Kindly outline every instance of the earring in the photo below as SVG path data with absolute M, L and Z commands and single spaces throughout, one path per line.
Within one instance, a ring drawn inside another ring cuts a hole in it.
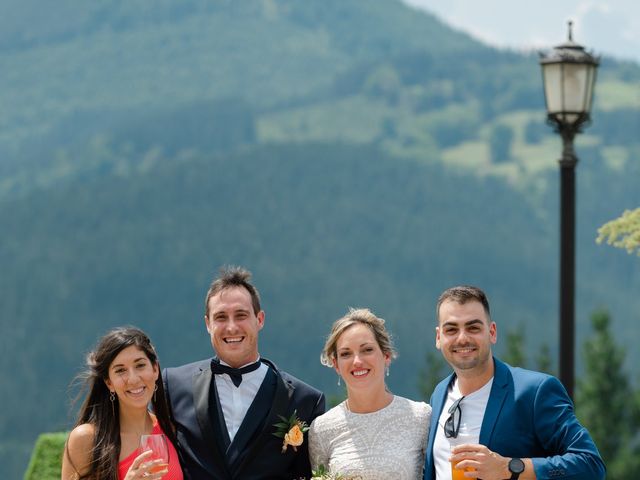
M 114 408 L 115 398 L 116 396 L 114 391 L 110 391 L 109 399 L 110 399 L 112 411 L 112 413 L 115 417 L 115 406 Z
M 389 377 L 390 372 L 390 368 L 388 364 L 386 367 L 386 376 Z
M 338 373 L 338 377 L 337 384 L 339 387 L 341 384 L 341 377 Z
M 155 384 L 153 397 L 153 401 L 156 402 L 157 398 L 156 399 L 156 395 L 158 388 L 158 384 Z

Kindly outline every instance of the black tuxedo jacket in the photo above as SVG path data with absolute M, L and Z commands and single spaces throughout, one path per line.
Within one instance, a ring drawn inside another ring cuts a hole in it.
M 321 392 L 280 370 L 268 360 L 261 359 L 270 368 L 232 443 L 229 439 L 213 379 L 209 359 L 175 368 L 164 369 L 163 378 L 173 421 L 177 430 L 178 451 L 186 480 L 254 480 L 311 478 L 311 470 L 308 455 L 307 434 L 295 453 L 289 446 L 285 454 L 281 452 L 283 440 L 272 434 L 276 432 L 274 425 L 282 420 L 278 416 L 289 417 L 295 410 L 299 419 L 310 425 L 314 419 L 325 411 L 325 398 Z

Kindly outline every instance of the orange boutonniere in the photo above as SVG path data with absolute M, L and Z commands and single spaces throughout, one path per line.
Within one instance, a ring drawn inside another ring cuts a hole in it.
M 304 432 L 308 431 L 309 428 L 306 423 L 298 418 L 295 410 L 292 415 L 288 418 L 281 416 L 278 417 L 283 421 L 273 424 L 277 431 L 273 435 L 280 438 L 283 438 L 282 453 L 285 453 L 289 445 L 296 451 L 298 446 L 302 445 L 304 441 Z

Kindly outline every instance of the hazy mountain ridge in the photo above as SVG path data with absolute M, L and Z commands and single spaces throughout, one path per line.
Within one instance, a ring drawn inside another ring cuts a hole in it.
M 47 128 L 47 122 L 80 108 L 128 106 L 148 106 L 159 101 L 172 104 L 195 99 L 236 96 L 267 105 L 294 95 L 302 95 L 328 84 L 333 76 L 354 61 L 370 60 L 409 49 L 435 49 L 429 43 L 431 32 L 446 34 L 453 51 L 474 46 L 469 38 L 450 32 L 436 20 L 379 0 L 368 2 L 366 15 L 362 15 L 361 3 L 350 1 L 300 4 L 295 2 L 160 2 L 151 6 L 143 2 L 92 2 L 79 6 L 74 2 L 55 7 L 47 18 L 48 7 L 39 5 L 39 16 L 27 15 L 14 22 L 14 28 L 28 35 L 33 19 L 47 20 L 48 30 L 54 30 L 58 19 L 61 40 L 49 42 L 49 34 L 32 34 L 42 40 L 18 52 L 3 51 L 0 61 L 7 75 L 2 82 L 8 113 L 13 113 L 6 125 L 32 124 L 38 128 Z M 28 7 L 14 6 L 17 11 Z M 127 25 L 118 29 L 113 24 Z

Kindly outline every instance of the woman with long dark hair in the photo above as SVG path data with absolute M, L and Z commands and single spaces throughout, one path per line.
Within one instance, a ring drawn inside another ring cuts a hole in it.
M 170 421 L 157 355 L 153 346 L 145 333 L 135 327 L 121 327 L 113 330 L 100 339 L 96 347 L 87 357 L 87 370 L 81 377 L 85 382 L 87 393 L 81 408 L 74 428 L 68 437 L 63 458 L 62 480 L 132 480 L 142 478 L 149 480 L 184 480 L 174 445 L 176 441 L 174 429 Z M 168 437 L 169 464 L 159 472 L 151 473 L 160 466 L 161 460 L 150 460 L 151 452 L 139 449 L 141 435 L 163 433 Z M 151 403 L 153 414 L 148 408 Z

